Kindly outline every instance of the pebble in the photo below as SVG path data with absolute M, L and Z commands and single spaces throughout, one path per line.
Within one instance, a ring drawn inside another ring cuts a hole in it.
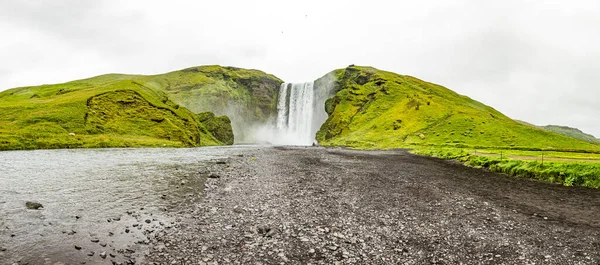
M 77 250 L 81 250 L 82 248 L 82 247 L 78 245 L 74 245 L 74 248 Z
M 0 247 L 0 251 L 4 252 L 7 251 L 7 248 L 3 247 Z
M 91 251 L 90 252 L 86 254 L 89 256 L 94 256 L 95 254 L 95 252 Z
M 455 209 L 446 206 L 444 201 L 436 202 L 416 211 L 410 207 L 381 205 L 367 210 L 356 208 L 354 197 L 340 199 L 340 207 L 354 214 L 338 216 L 338 207 L 331 208 L 331 201 L 338 197 L 331 197 L 329 188 L 337 190 L 339 183 L 332 185 L 326 181 L 322 186 L 295 182 L 296 178 L 290 183 L 282 182 L 277 184 L 289 184 L 291 196 L 280 196 L 279 190 L 262 183 L 262 178 L 271 182 L 269 175 L 256 174 L 251 167 L 246 173 L 237 174 L 235 167 L 231 173 L 215 170 L 214 175 L 233 180 L 227 184 L 240 191 L 239 195 L 226 193 L 220 180 L 208 180 L 212 190 L 208 190 L 206 199 L 200 207 L 182 210 L 178 214 L 198 220 L 198 226 L 177 226 L 172 230 L 166 230 L 159 226 L 155 235 L 146 234 L 154 247 L 148 258 L 156 264 L 171 264 L 175 258 L 175 264 L 191 264 L 206 265 L 216 261 L 223 264 L 262 264 L 249 261 L 269 261 L 264 263 L 282 264 L 290 262 L 313 261 L 325 264 L 399 264 L 403 261 L 408 264 L 421 264 L 415 261 L 445 264 L 445 259 L 435 258 L 415 244 L 419 244 L 411 234 L 413 230 L 424 233 L 425 238 L 431 239 L 430 246 L 441 254 L 447 251 L 460 251 L 464 249 L 461 245 L 449 245 L 471 239 L 486 245 L 495 238 L 485 233 L 489 229 L 523 228 L 509 218 L 500 222 L 488 222 L 497 218 L 486 218 L 489 212 L 470 207 L 466 213 L 474 214 L 475 219 L 466 214 L 467 223 L 458 227 L 459 232 L 474 228 L 474 234 L 467 236 L 439 229 L 455 224 L 464 209 Z M 496 249 L 484 248 L 471 253 L 462 253 L 471 260 L 487 260 L 500 261 L 504 258 L 511 260 L 503 254 L 493 253 Z M 300 176 L 307 180 L 327 179 L 328 169 L 323 169 L 323 173 L 317 172 L 313 175 Z M 444 220 L 442 224 L 423 222 L 431 214 Z M 407 198 L 390 193 L 396 204 Z M 373 201 L 379 203 L 386 197 L 364 198 L 369 202 Z M 458 198 L 457 203 L 469 202 L 473 204 L 476 200 Z M 290 202 L 299 212 L 291 211 L 286 207 Z M 509 238 L 505 244 L 520 244 Z M 175 257 L 187 258 L 196 262 L 186 262 Z M 481 251 L 486 251 L 485 256 L 477 256 Z M 450 218 L 442 219 L 448 214 L 452 214 Z M 459 257 L 454 263 L 458 263 L 463 259 Z M 245 191 L 243 184 L 250 184 Z M 290 247 L 299 243 L 300 248 Z M 374 196 L 386 196 L 386 192 Z M 155 248 L 157 243 L 164 247 Z M 489 204 L 492 210 L 496 206 Z M 537 255 L 543 261 L 544 256 Z M 545 217 L 538 215 L 538 220 Z M 159 238 L 155 236 L 164 232 Z M 339 174 L 343 177 L 343 169 Z M 365 162 L 364 167 L 370 168 Z M 448 245 L 441 243 L 448 241 Z M 304 208 L 315 209 L 310 211 Z
M 102 252 L 98 255 L 103 259 L 106 259 L 107 255 L 106 252 Z

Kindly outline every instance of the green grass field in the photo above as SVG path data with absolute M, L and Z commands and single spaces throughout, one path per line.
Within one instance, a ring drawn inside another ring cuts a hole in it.
M 485 152 L 500 154 L 503 156 L 493 156 L 474 154 L 474 150 L 455 148 L 445 148 L 417 147 L 410 152 L 417 154 L 445 159 L 454 159 L 468 166 L 479 168 L 486 168 L 494 172 L 507 174 L 512 176 L 535 179 L 570 186 L 574 185 L 592 188 L 600 188 L 600 155 L 596 154 L 591 154 L 556 152 L 544 152 L 544 155 L 551 155 L 542 160 L 542 152 L 506 150 L 486 150 Z M 537 158 L 533 160 L 527 160 L 521 159 L 524 155 Z M 575 160 L 570 162 L 559 161 L 564 158 L 570 158 Z M 518 159 L 511 158 L 511 156 L 518 156 Z M 589 161 L 582 161 L 579 159 L 585 159 Z

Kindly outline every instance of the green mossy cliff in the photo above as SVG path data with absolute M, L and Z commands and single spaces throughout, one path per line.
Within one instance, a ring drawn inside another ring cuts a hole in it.
M 232 136 L 222 139 L 215 135 L 212 131 L 231 130 L 231 125 L 224 120 L 217 124 L 222 127 L 208 130 L 195 114 L 170 100 L 165 92 L 158 88 L 144 84 L 145 77 L 113 74 L 61 84 L 17 88 L 0 92 L 0 150 L 64 148 L 117 147 L 186 147 L 231 144 Z
M 234 144 L 234 135 L 229 117 L 225 116 L 217 116 L 211 112 L 204 112 L 197 115 L 198 119 L 213 136 L 225 144 L 230 145 Z
M 261 126 L 276 118 L 277 112 L 277 97 L 282 80 L 274 76 L 257 70 L 212 65 L 189 68 L 161 75 L 145 77 L 145 82 L 152 86 L 158 87 L 167 92 L 172 100 L 196 113 L 208 111 L 213 112 L 218 115 L 227 115 L 231 119 L 236 140 L 243 142 L 253 142 L 253 131 L 256 127 Z
M 538 149 L 587 150 L 600 150 L 600 145 L 594 144 L 516 122 L 490 107 L 438 85 L 423 81 L 413 77 L 383 71 L 370 67 L 351 66 L 344 69 L 336 70 L 315 82 L 317 89 L 323 89 L 324 84 L 332 85 L 336 95 L 325 102 L 325 110 L 330 115 L 317 134 L 317 139 L 321 145 L 336 146 L 347 146 L 357 148 L 394 148 L 418 145 L 468 147 L 481 147 Z

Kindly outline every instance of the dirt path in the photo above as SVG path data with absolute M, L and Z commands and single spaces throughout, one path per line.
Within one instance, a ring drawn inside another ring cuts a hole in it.
M 600 190 L 566 187 L 514 178 L 466 167 L 447 161 L 411 155 L 406 152 L 365 152 L 317 148 L 263 148 L 232 157 L 227 165 L 214 165 L 211 171 L 220 177 L 208 179 L 205 201 L 183 213 L 182 227 L 174 232 L 160 235 L 151 240 L 152 247 L 145 262 L 161 264 L 460 264 L 599 264 L 600 255 Z

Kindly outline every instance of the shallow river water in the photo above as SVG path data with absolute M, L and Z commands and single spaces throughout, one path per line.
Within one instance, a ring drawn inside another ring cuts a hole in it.
M 196 200 L 201 200 L 207 165 L 252 148 L 247 146 L 211 147 L 184 149 L 94 149 L 15 151 L 0 152 L 0 264 L 54 264 L 55 260 L 77 263 L 84 261 L 93 264 L 104 262 L 102 252 L 107 255 L 106 264 L 111 259 L 125 263 L 143 251 L 148 234 L 171 228 L 177 224 L 168 213 Z M 27 200 L 43 204 L 42 210 L 30 210 L 25 207 Z

